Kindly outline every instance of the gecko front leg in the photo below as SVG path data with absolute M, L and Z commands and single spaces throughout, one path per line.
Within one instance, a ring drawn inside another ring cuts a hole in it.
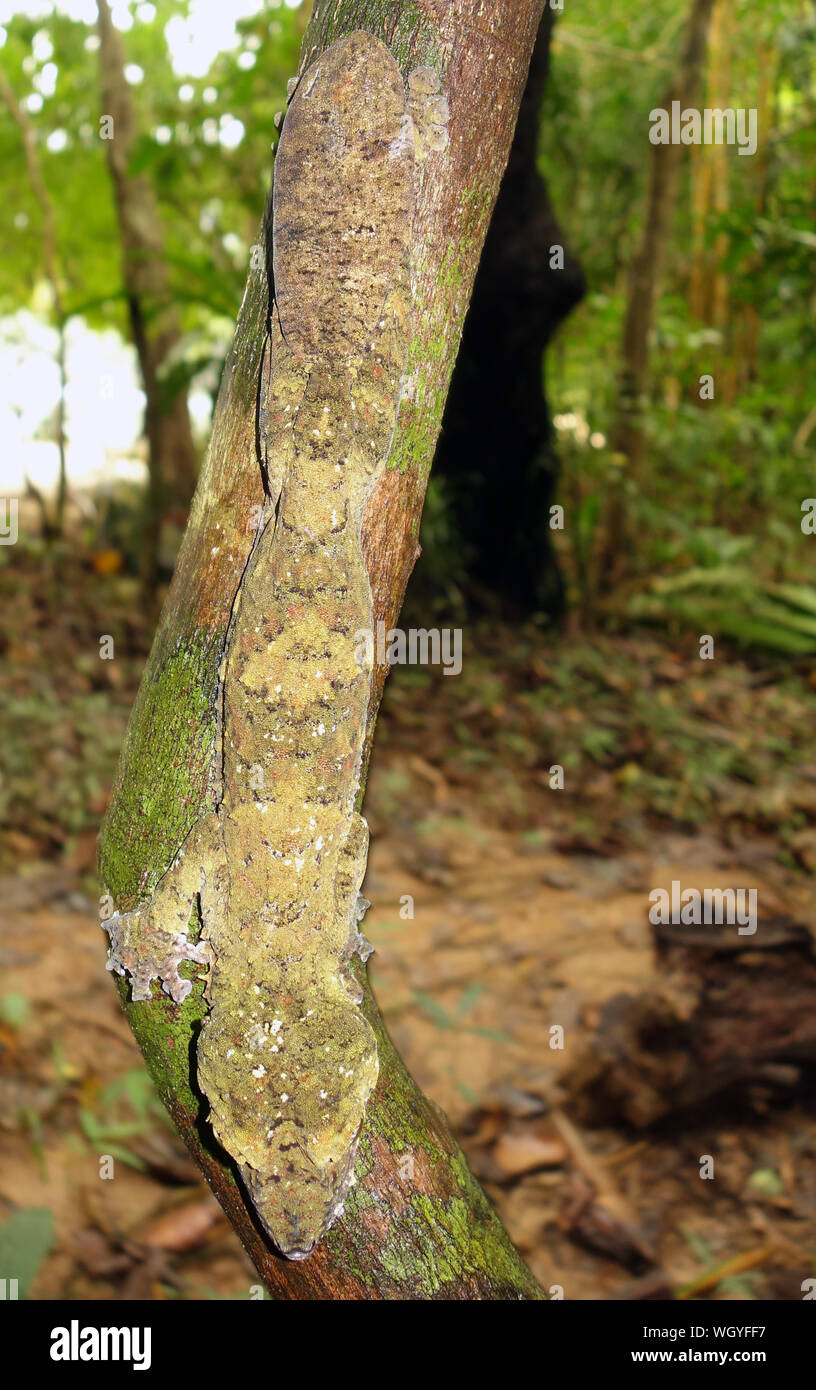
M 360 892 L 367 865 L 369 838 L 368 824 L 363 816 L 353 812 L 348 834 L 340 856 L 340 861 L 335 887 L 335 909 L 339 919 L 349 923 L 349 936 L 341 958 L 341 976 L 342 982 L 353 1002 L 358 1005 L 362 1002 L 364 992 L 349 968 L 355 954 L 365 962 L 373 952 L 373 947 L 359 930 L 359 925 L 370 905 Z
M 211 963 L 207 941 L 193 942 L 188 935 L 188 924 L 197 897 L 216 887 L 224 868 L 223 839 L 217 815 L 213 813 L 195 823 L 170 867 L 159 881 L 149 900 L 132 911 L 113 914 L 103 925 L 111 941 L 106 970 L 131 977 L 133 1001 L 150 1000 L 152 980 L 158 980 L 163 990 L 177 1003 L 182 1003 L 192 988 L 191 982 L 179 976 L 179 966 L 186 960 L 205 965 Z
M 423 67 L 413 70 L 408 79 L 408 106 L 413 125 L 414 151 L 417 164 L 423 163 L 430 154 L 444 152 L 450 144 L 448 129 L 450 113 L 448 100 L 441 92 L 441 79 L 434 68 Z

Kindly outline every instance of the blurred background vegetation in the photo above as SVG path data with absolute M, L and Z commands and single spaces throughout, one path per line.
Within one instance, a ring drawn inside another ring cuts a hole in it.
M 428 670 L 395 669 L 388 682 L 371 775 L 374 979 L 389 1025 L 418 1079 L 443 1106 L 520 1246 L 545 1284 L 569 1271 L 578 1298 L 616 1287 L 630 1256 L 596 1243 L 552 1212 L 584 1164 L 579 1146 L 546 1129 L 551 1077 L 541 1040 L 560 1007 L 590 1046 L 610 994 L 651 978 L 644 903 L 660 863 L 700 884 L 760 871 L 774 921 L 810 918 L 816 858 L 816 759 L 813 748 L 816 582 L 802 502 L 816 493 L 816 230 L 816 11 L 810 0 L 714 0 L 694 104 L 758 110 L 758 151 L 749 159 L 726 147 L 683 148 L 662 225 L 648 222 L 661 154 L 648 143 L 649 110 L 666 104 L 700 0 L 654 0 L 649 6 L 568 0 L 561 14 L 546 11 L 515 147 L 477 281 L 423 517 L 422 556 L 408 590 L 405 624 L 464 627 L 466 656 L 458 682 Z M 125 726 L 182 533 L 270 179 L 276 128 L 311 6 L 284 0 L 112 0 L 101 42 L 95 0 L 0 2 L 0 498 L 19 499 L 19 541 L 0 547 L 0 694 L 8 734 L 0 744 L 0 889 L 8 921 L 1 944 L 0 1047 L 7 1153 L 0 1249 L 27 1250 L 27 1287 L 50 1250 L 40 1294 L 91 1297 L 108 1285 L 137 1296 L 223 1296 L 252 1282 L 217 1215 L 190 1196 L 196 1177 L 169 1137 L 103 971 L 95 903 L 94 846 Z M 816 1194 L 790 1158 L 816 1150 L 813 1116 L 789 1074 L 782 1114 L 778 1091 L 750 1093 L 716 1133 L 684 1124 L 690 1153 L 727 1152 L 732 1184 L 706 1206 L 695 1182 L 676 1178 L 678 1142 L 671 1134 L 633 1141 L 624 1121 L 595 1135 L 639 1215 L 642 1192 L 657 1208 L 670 1284 L 732 1297 L 796 1297 L 797 1278 L 816 1267 Z M 637 413 L 637 448 L 624 429 L 625 338 L 639 251 L 657 239 L 660 267 Z M 120 1156 L 130 1176 L 116 1213 L 89 1196 L 78 1215 L 73 1176 L 100 1151 Z M 430 930 L 400 917 L 403 892 L 438 896 Z M 117 171 L 100 122 L 114 102 L 128 160 Z M 572 1113 L 597 1124 L 574 1078 Z M 716 660 L 700 661 L 701 635 L 714 636 Z M 762 1252 L 796 1248 L 789 1268 Z M 114 637 L 115 660 L 102 659 L 102 635 Z M 714 398 L 700 398 L 700 377 L 711 375 Z
M 507 434 L 502 350 L 492 339 L 462 400 L 453 400 L 427 505 L 422 575 L 426 598 L 448 609 L 463 598 L 471 612 L 486 602 L 483 589 L 511 597 L 516 612 L 544 621 L 560 616 L 565 602 L 561 584 L 512 583 L 521 535 L 536 534 L 536 554 L 523 563 L 545 575 L 553 541 L 573 623 L 619 626 L 649 618 L 713 629 L 742 646 L 795 654 L 816 643 L 816 599 L 805 584 L 808 540 L 801 527 L 801 502 L 810 492 L 816 429 L 812 366 L 816 237 L 813 228 L 815 16 L 802 0 L 773 0 L 758 11 L 743 0 L 717 0 L 702 70 L 698 104 L 756 108 L 759 134 L 757 154 L 741 159 L 733 147 L 694 146 L 686 152 L 665 234 L 644 421 L 648 464 L 634 470 L 614 446 L 630 272 L 648 208 L 647 112 L 660 105 L 676 68 L 690 5 L 661 0 L 636 14 L 611 14 L 594 0 L 568 8 L 552 35 L 549 70 L 538 72 L 537 169 L 546 181 L 568 257 L 563 279 L 584 281 L 584 298 L 562 326 L 546 357 L 561 483 L 551 495 L 555 466 L 533 451 L 493 479 L 498 438 L 472 457 L 475 437 L 459 439 L 452 407 L 472 414 L 486 397 Z M 134 332 L 127 283 L 122 282 L 123 235 L 100 132 L 101 46 L 91 0 L 5 7 L 0 124 L 4 216 L 0 230 L 2 352 L 6 362 L 6 490 L 37 491 L 43 513 L 50 483 L 52 499 L 62 441 L 67 474 L 69 516 L 91 550 L 119 551 L 126 569 L 139 570 L 138 492 L 144 489 L 145 441 L 104 437 L 105 421 L 143 386 L 132 349 L 95 376 L 87 335 L 113 333 L 132 343 Z M 158 374 L 161 407 L 180 394 L 189 403 L 199 457 L 270 176 L 275 113 L 283 107 L 309 6 L 274 1 L 218 7 L 186 0 L 114 5 L 112 14 L 122 42 L 123 80 L 135 120 L 128 168 L 135 190 L 149 188 L 177 327 Z M 160 565 L 168 575 L 190 491 L 186 460 L 172 454 L 154 465 L 162 475 Z M 546 304 L 536 303 L 539 350 L 563 313 L 549 276 Z M 64 356 L 65 382 L 30 359 Z M 565 508 L 563 530 L 546 527 L 551 501 Z M 700 400 L 700 377 L 714 377 L 714 400 Z M 144 297 L 148 332 L 163 306 Z M 604 562 L 616 548 L 620 553 L 610 588 Z M 474 321 L 492 286 L 480 284 L 474 300 Z M 525 525 L 500 521 L 494 515 L 508 505 Z M 549 248 L 530 230 L 529 240 L 541 262 Z M 492 536 L 473 514 L 493 511 Z M 97 437 L 83 450 L 90 420 L 97 417 Z

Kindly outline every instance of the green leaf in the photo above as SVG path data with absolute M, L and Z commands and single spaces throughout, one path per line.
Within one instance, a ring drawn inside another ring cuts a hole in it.
M 484 988 L 480 983 L 473 982 L 464 990 L 458 1002 L 456 1013 L 457 1019 L 463 1019 L 472 1008 L 481 996 Z
M 788 583 L 786 584 L 768 584 L 766 592 L 773 597 L 781 599 L 784 603 L 816 614 L 816 590 L 808 586 Z
M 53 1215 L 47 1208 L 27 1208 L 14 1213 L 0 1227 L 0 1279 L 17 1280 L 17 1296 L 22 1299 L 28 1298 L 30 1287 L 41 1265 L 50 1251 L 55 1235 Z
M 423 1011 L 441 1028 L 450 1029 L 455 1027 L 455 1020 L 451 1018 L 450 1014 L 429 995 L 423 991 L 414 991 L 414 996 Z
M 9 993 L 0 998 L 0 1019 L 13 1029 L 18 1029 L 26 1023 L 30 1013 L 30 1006 L 28 1000 L 22 995 L 15 993 Z

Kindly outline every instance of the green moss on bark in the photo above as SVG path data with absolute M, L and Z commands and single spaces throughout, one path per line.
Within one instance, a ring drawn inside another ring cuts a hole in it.
M 461 230 L 446 248 L 428 294 L 418 298 L 414 308 L 415 331 L 409 352 L 409 380 L 411 384 L 411 399 L 403 408 L 400 427 L 387 467 L 403 473 L 414 467 L 425 482 L 431 470 L 434 446 L 440 430 L 451 376 L 456 357 L 476 260 L 484 239 L 492 208 L 492 197 L 485 187 L 475 186 L 462 191 L 455 219 Z M 415 265 L 415 278 L 419 286 L 428 284 L 423 257 L 418 254 Z
M 529 1275 L 526 1286 L 519 1284 L 519 1258 L 495 1220 L 479 1219 L 471 1200 L 457 1197 L 447 1202 L 427 1194 L 418 1194 L 411 1202 L 410 1232 L 388 1241 L 380 1257 L 383 1270 L 398 1283 L 409 1280 L 421 1290 L 421 1295 L 428 1299 L 444 1296 L 448 1286 L 475 1279 L 491 1290 L 491 1298 L 504 1297 L 520 1300 L 543 1300 L 546 1296 Z
M 138 898 L 148 896 L 204 808 L 214 753 L 218 658 L 224 634 L 204 631 L 195 632 L 164 659 L 158 645 L 151 657 L 128 725 L 114 797 L 101 834 L 99 867 L 103 888 L 111 893 L 119 909 L 131 908 Z M 179 710 L 186 712 L 180 725 Z
M 324 49 L 340 37 L 357 29 L 365 30 L 386 43 L 405 77 L 414 67 L 426 65 L 440 68 L 440 56 L 436 30 L 429 21 L 427 9 L 411 0 L 406 0 L 397 6 L 390 0 L 347 0 L 340 6 L 335 0 L 317 0 L 304 39 L 301 68 L 307 67 L 313 54 Z

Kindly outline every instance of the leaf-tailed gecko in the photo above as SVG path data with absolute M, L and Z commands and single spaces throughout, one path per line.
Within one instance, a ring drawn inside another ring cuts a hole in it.
M 307 1257 L 343 1208 L 365 1109 L 379 1072 L 375 1035 L 359 1007 L 362 992 L 347 968 L 352 955 L 370 951 L 357 927 L 367 903 L 359 894 L 367 860 L 368 828 L 357 808 L 372 670 L 360 663 L 354 635 L 373 626 L 372 595 L 359 540 L 364 506 L 391 449 L 411 335 L 411 227 L 416 163 L 447 144 L 447 104 L 433 69 L 412 72 L 407 85 L 384 44 L 357 31 L 331 46 L 299 79 L 287 111 L 275 164 L 272 206 L 275 298 L 270 313 L 271 370 L 258 430 L 266 458 L 266 503 L 230 617 L 221 672 L 220 773 L 216 810 L 196 823 L 147 902 L 104 923 L 111 939 L 108 968 L 131 977 L 133 1000 L 150 1000 L 153 979 L 178 1003 L 192 987 L 178 972 L 183 960 L 209 964 L 206 1017 L 197 1046 L 197 1074 L 215 1136 L 235 1161 L 263 1228 L 290 1260 Z M 188 938 L 188 923 L 197 902 L 203 927 L 197 944 Z

